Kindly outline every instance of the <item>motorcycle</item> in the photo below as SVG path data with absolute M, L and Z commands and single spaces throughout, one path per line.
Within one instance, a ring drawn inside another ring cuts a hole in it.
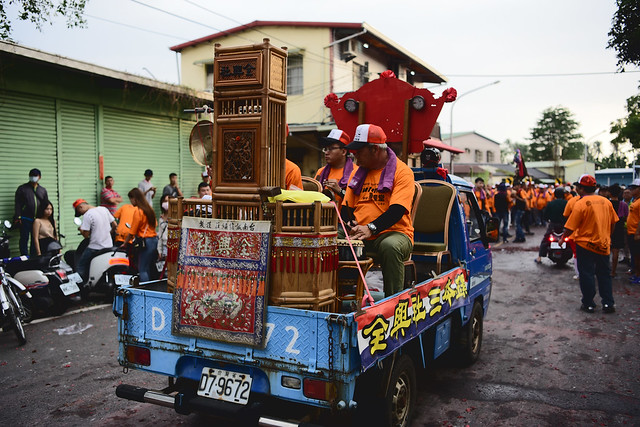
M 0 262 L 0 321 L 3 331 L 13 330 L 17 338 L 20 345 L 24 345 L 27 341 L 22 319 L 25 314 L 20 296 L 24 295 L 25 298 L 31 298 L 31 294 L 20 282 L 15 279 L 11 278 L 9 274 L 4 271 L 4 257 Z M 6 237 L 6 228 L 10 228 L 11 224 L 9 221 L 4 221 L 5 228 L 2 235 Z M 0 255 L 5 255 L 6 251 L 0 250 Z
M 61 261 L 62 255 L 58 253 L 62 247 L 59 242 L 53 241 L 44 249 L 44 255 L 33 257 L 22 256 L 11 258 L 6 258 L 4 264 L 5 272 L 23 285 L 29 292 L 31 297 L 20 294 L 24 315 L 22 321 L 28 324 L 37 314 L 52 315 L 60 315 L 66 311 L 74 299 L 78 299 L 80 290 L 77 284 L 79 276 L 73 273 L 71 268 Z M 11 226 L 7 220 L 3 233 L 0 237 L 0 253 L 9 256 L 9 239 L 5 230 Z
M 549 247 L 548 251 L 547 256 L 551 261 L 558 265 L 564 265 L 573 257 L 573 253 L 567 242 L 568 238 L 562 239 L 563 233 L 558 231 L 552 231 L 549 235 L 548 239 L 549 243 Z
M 83 300 L 87 300 L 90 293 L 101 293 L 106 295 L 112 297 L 114 290 L 123 284 L 128 284 L 129 262 L 126 251 L 120 247 L 113 247 L 100 250 L 91 258 L 87 280 L 80 287 L 80 295 Z M 88 247 L 89 239 L 85 238 L 78 246 L 76 250 L 70 250 L 65 252 L 64 259 L 71 267 L 75 269 L 76 265 L 85 249 Z M 76 225 L 80 226 L 81 222 L 80 218 L 73 218 Z

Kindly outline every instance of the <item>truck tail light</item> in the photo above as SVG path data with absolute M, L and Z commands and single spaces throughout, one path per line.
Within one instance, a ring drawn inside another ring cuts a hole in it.
M 336 397 L 336 392 L 335 388 L 331 383 L 327 381 L 309 378 L 305 378 L 303 381 L 303 393 L 305 397 L 312 398 L 320 400 L 329 401 Z
M 150 350 L 147 348 L 135 346 L 127 346 L 126 351 L 126 357 L 128 362 L 144 366 L 150 366 Z

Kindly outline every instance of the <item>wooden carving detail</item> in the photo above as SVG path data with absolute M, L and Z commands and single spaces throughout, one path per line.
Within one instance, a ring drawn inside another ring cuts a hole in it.
M 256 178 L 255 173 L 254 164 L 256 133 L 254 130 L 229 130 L 223 132 L 223 163 L 222 180 L 226 182 L 254 182 Z

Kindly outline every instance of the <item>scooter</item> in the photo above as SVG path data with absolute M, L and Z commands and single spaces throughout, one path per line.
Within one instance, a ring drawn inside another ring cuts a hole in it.
M 548 251 L 547 256 L 551 261 L 558 265 L 564 265 L 573 257 L 573 253 L 567 242 L 568 238 L 562 239 L 563 233 L 554 231 L 550 233 L 548 238 L 549 242 L 549 247 Z
M 114 290 L 123 284 L 128 284 L 129 272 L 130 271 L 129 262 L 126 251 L 119 247 L 113 247 L 100 250 L 95 254 L 91 260 L 87 279 L 84 283 L 80 285 L 80 294 L 83 300 L 88 299 L 90 293 L 100 293 L 112 297 Z M 79 245 L 76 250 L 70 250 L 65 252 L 64 257 L 65 260 L 74 270 L 80 257 L 89 244 L 89 239 L 85 238 Z M 80 226 L 81 222 L 80 218 L 74 218 L 75 225 Z
M 6 230 L 11 228 L 11 222 L 5 219 L 3 231 L 0 237 L 0 323 L 3 331 L 13 330 L 21 346 L 26 343 L 26 336 L 23 325 L 25 315 L 25 311 L 22 303 L 22 299 L 30 299 L 32 296 L 25 286 L 5 272 L 4 265 L 10 256 L 8 238 Z
M 77 284 L 79 277 L 76 273 L 75 277 L 69 267 L 67 270 L 61 260 L 62 255 L 58 253 L 62 247 L 59 242 L 52 242 L 44 249 L 45 255 L 33 257 L 24 256 L 9 258 L 9 238 L 4 230 L 0 240 L 0 253 L 8 256 L 4 261 L 4 267 L 7 274 L 22 284 L 30 294 L 28 298 L 24 292 L 19 293 L 22 304 L 24 322 L 29 323 L 37 314 L 52 315 L 62 315 L 71 304 L 73 300 L 78 298 L 80 290 Z M 10 227 L 10 223 L 5 221 L 5 230 Z

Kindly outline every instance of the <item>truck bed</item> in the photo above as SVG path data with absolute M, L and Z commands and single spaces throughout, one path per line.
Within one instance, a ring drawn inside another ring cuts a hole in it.
M 337 314 L 270 306 L 267 315 L 265 335 L 266 344 L 264 348 L 251 348 L 246 346 L 172 334 L 172 314 L 173 294 L 166 292 L 166 282 L 154 282 L 139 288 L 123 287 L 114 300 L 114 313 L 118 317 L 119 347 L 119 363 L 124 366 L 174 377 L 181 377 L 199 381 L 203 366 L 250 374 L 253 378 L 252 391 L 319 406 L 329 406 L 329 402 L 306 398 L 301 391 L 281 386 L 283 375 L 316 376 L 327 380 L 329 371 L 333 372 L 332 380 L 338 385 L 338 398 L 350 400 L 353 395 L 354 379 L 361 370 L 360 360 L 357 346 L 357 328 L 353 314 Z M 141 346 L 150 350 L 149 366 L 133 364 L 127 360 L 126 354 L 128 346 Z

